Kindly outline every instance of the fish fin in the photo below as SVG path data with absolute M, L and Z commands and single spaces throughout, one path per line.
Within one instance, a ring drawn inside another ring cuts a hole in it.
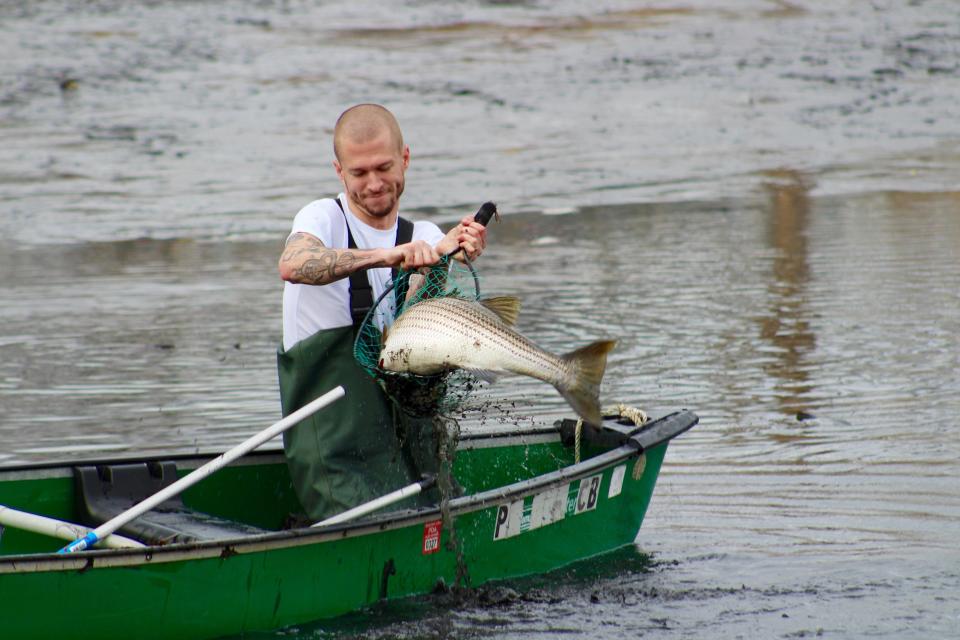
M 499 378 L 501 374 L 495 371 L 478 369 L 464 369 L 469 373 L 474 376 L 483 381 L 491 384 L 496 382 Z
M 605 371 L 607 355 L 616 345 L 616 340 L 601 340 L 561 356 L 563 360 L 571 365 L 573 381 L 567 388 L 562 385 L 557 387 L 561 394 L 584 421 L 598 426 L 602 421 L 602 417 L 599 402 L 599 389 Z
M 500 296 L 484 299 L 478 301 L 481 305 L 492 312 L 500 318 L 506 325 L 511 326 L 515 325 L 520 309 L 520 299 L 514 296 Z

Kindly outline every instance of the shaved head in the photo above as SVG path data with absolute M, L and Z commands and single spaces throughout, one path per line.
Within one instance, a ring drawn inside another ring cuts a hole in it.
M 387 229 L 396 223 L 400 197 L 404 191 L 406 170 L 410 160 L 410 150 L 403 142 L 400 129 L 394 116 L 384 107 L 374 104 L 358 104 L 344 111 L 337 121 L 334 132 L 334 168 L 343 185 L 352 212 L 368 225 L 380 229 Z
M 392 113 L 381 105 L 368 103 L 353 106 L 342 113 L 336 123 L 334 131 L 334 152 L 337 159 L 341 160 L 341 151 L 345 141 L 361 144 L 369 142 L 379 137 L 385 132 L 389 133 L 399 153 L 403 151 L 403 138 L 398 124 Z

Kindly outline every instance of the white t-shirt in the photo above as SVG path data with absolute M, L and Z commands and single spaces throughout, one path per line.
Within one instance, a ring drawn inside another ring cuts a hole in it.
M 349 307 L 349 277 L 326 285 L 307 285 L 285 282 L 283 298 L 283 350 L 288 350 L 299 341 L 312 335 L 320 330 L 352 325 Z M 385 230 L 374 229 L 354 216 L 343 193 L 337 196 L 344 208 L 343 213 L 334 200 L 329 198 L 313 201 L 298 212 L 294 220 L 291 234 L 305 232 L 318 238 L 326 248 L 346 249 L 348 243 L 346 222 L 349 218 L 350 230 L 358 249 L 388 248 L 395 246 L 397 225 Z M 435 246 L 444 236 L 443 232 L 432 222 L 418 221 L 414 223 L 413 240 L 421 240 Z M 391 268 L 375 268 L 366 271 L 372 288 L 373 301 L 377 300 L 392 279 Z M 379 310 L 387 312 L 377 321 L 381 325 L 392 320 L 395 306 L 394 296 L 392 292 L 381 302 Z

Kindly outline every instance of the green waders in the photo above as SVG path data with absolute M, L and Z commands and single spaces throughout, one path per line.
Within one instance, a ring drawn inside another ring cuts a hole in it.
M 354 326 L 322 330 L 287 350 L 278 349 L 278 366 L 282 411 L 286 416 L 337 385 L 345 387 L 345 396 L 284 433 L 284 447 L 293 484 L 302 505 L 311 518 L 318 521 L 388 493 L 420 479 L 422 473 L 435 473 L 438 466 L 431 421 L 407 419 L 395 408 L 376 382 L 356 362 L 353 354 Z M 430 502 L 423 494 L 416 499 L 406 501 L 409 506 Z

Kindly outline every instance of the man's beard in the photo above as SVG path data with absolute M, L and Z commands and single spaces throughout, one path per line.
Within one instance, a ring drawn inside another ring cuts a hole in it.
M 376 208 L 372 208 L 366 205 L 363 205 L 369 214 L 375 217 L 382 217 L 386 216 L 393 211 L 394 207 L 396 207 L 405 187 L 405 180 L 401 179 L 396 188 L 395 193 L 387 193 L 379 197 L 387 197 L 387 202 L 384 206 Z

